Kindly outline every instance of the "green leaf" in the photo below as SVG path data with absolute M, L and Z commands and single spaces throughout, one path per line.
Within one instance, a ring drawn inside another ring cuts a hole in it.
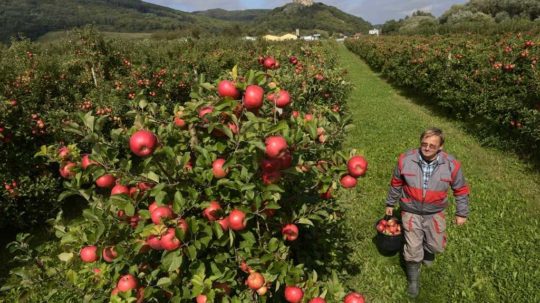
M 148 101 L 144 98 L 142 98 L 139 102 L 138 106 L 139 106 L 140 109 L 144 110 L 148 104 Z
M 167 286 L 171 284 L 172 282 L 170 278 L 168 277 L 164 277 L 159 279 L 156 285 L 159 286 Z
M 65 262 L 69 262 L 74 256 L 75 255 L 71 252 L 67 253 L 66 252 L 59 254 L 58 257 L 61 261 Z
M 300 218 L 298 221 L 299 224 L 309 225 L 314 226 L 313 222 L 310 220 L 306 218 Z
M 84 122 L 86 127 L 92 132 L 94 131 L 94 128 L 95 118 L 96 117 L 92 116 L 92 112 L 89 112 L 84 115 Z

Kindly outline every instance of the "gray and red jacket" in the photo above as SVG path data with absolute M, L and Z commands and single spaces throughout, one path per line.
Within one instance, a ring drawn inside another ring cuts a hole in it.
M 408 212 L 423 215 L 437 213 L 444 210 L 448 205 L 447 193 L 450 186 L 456 199 L 456 216 L 467 217 L 469 212 L 468 203 L 469 188 L 462 173 L 460 162 L 456 160 L 453 156 L 441 151 L 437 160 L 438 164 L 432 174 L 425 192 L 423 190 L 423 176 L 418 149 L 413 149 L 399 156 L 398 163 L 394 171 L 391 182 L 391 186 L 386 201 L 386 206 L 394 206 L 399 199 L 401 210 Z

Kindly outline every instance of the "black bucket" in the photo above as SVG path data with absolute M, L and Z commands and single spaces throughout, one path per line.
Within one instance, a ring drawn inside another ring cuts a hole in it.
M 395 252 L 401 250 L 404 242 L 403 228 L 401 227 L 402 233 L 398 235 L 387 235 L 383 233 L 378 231 L 376 227 L 383 219 L 388 221 L 391 218 L 397 220 L 397 224 L 401 225 L 401 221 L 396 218 L 393 218 L 389 216 L 385 216 L 385 217 L 379 220 L 375 224 L 375 229 L 377 230 L 377 234 L 375 242 L 379 250 L 387 252 Z

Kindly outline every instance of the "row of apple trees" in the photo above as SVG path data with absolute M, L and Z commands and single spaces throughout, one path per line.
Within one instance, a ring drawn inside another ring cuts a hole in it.
M 433 36 L 401 36 L 367 37 L 356 40 L 348 40 L 346 44 L 348 48 L 359 55 L 373 68 L 398 85 L 412 90 L 421 92 L 434 104 L 453 116 L 462 119 L 477 132 L 484 141 L 509 148 L 514 148 L 522 154 L 539 157 L 536 151 L 540 146 L 540 75 L 538 71 L 538 61 L 540 57 L 540 36 L 531 34 L 480 35 L 467 35 Z
M 80 216 L 68 220 L 61 212 L 49 223 L 58 239 L 37 246 L 29 245 L 31 234 L 21 234 L 8 246 L 18 264 L 0 291 L 6 302 L 23 299 L 30 302 L 333 302 L 363 302 L 363 296 L 354 292 L 346 293 L 336 277 L 327 271 L 315 271 L 316 264 L 332 264 L 331 256 L 338 249 L 333 232 L 339 231 L 340 211 L 333 198 L 341 191 L 354 189 L 367 167 L 367 159 L 353 151 L 341 152 L 341 144 L 349 126 L 344 102 L 350 88 L 329 47 L 318 44 L 257 44 L 236 42 L 114 42 L 83 32 L 74 40 L 49 48 L 30 44 L 18 44 L 5 51 L 14 53 L 12 60 L 24 65 L 13 81 L 24 81 L 5 98 L 16 101 L 13 109 L 31 116 L 18 116 L 23 126 L 5 123 L 13 134 L 12 142 L 24 135 L 32 150 L 44 176 L 63 182 L 57 201 L 69 201 L 75 197 L 87 203 Z M 40 129 L 39 118 L 48 127 Z M 45 133 L 34 136 L 32 130 Z

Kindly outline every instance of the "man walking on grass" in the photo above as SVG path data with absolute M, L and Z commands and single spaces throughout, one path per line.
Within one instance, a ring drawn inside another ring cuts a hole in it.
M 446 244 L 446 230 L 445 210 L 448 205 L 447 195 L 448 187 L 452 188 L 456 201 L 456 221 L 457 225 L 465 224 L 469 212 L 468 203 L 469 190 L 462 172 L 460 163 L 453 156 L 442 151 L 445 139 L 442 130 L 435 128 L 429 128 L 420 135 L 420 147 L 401 154 L 391 180 L 391 185 L 386 202 L 386 214 L 391 216 L 395 205 L 399 202 L 405 239 L 404 252 L 408 284 L 408 292 L 411 297 L 416 297 L 419 292 L 419 276 L 421 263 L 427 266 L 432 265 L 436 254 L 444 251 Z

